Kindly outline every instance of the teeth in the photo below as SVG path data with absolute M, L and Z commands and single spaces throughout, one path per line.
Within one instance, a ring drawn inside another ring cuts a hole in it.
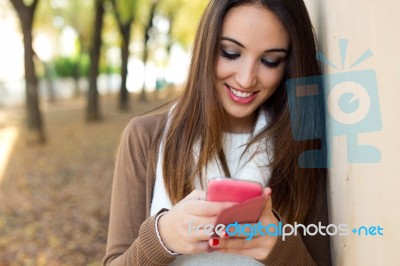
M 234 89 L 228 86 L 231 92 L 237 96 L 242 98 L 246 98 L 251 96 L 255 93 L 246 93 L 234 90 Z

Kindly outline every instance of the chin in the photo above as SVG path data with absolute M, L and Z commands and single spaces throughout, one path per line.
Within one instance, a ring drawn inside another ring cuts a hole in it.
M 227 115 L 233 118 L 240 119 L 244 119 L 250 117 L 251 117 L 254 112 L 253 110 L 249 111 L 226 111 Z

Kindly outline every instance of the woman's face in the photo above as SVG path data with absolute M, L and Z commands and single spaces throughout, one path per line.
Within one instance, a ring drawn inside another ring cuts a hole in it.
M 220 100 L 228 118 L 228 131 L 237 133 L 250 132 L 255 118 L 255 111 L 272 95 L 279 85 L 283 76 L 289 45 L 289 37 L 283 25 L 272 12 L 264 8 L 252 5 L 242 5 L 229 10 L 224 20 L 220 44 L 221 49 L 216 64 L 216 75 L 215 86 Z

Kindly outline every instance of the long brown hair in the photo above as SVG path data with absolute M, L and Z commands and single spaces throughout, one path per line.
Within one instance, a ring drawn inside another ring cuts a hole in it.
M 197 175 L 202 183 L 202 170 L 212 158 L 218 158 L 223 167 L 224 175 L 230 176 L 222 145 L 225 114 L 214 87 L 215 78 L 216 60 L 219 54 L 222 26 L 226 13 L 232 8 L 242 5 L 256 5 L 274 12 L 285 27 L 290 37 L 290 48 L 284 77 L 278 89 L 260 108 L 265 110 L 270 114 L 271 120 L 266 128 L 256 135 L 248 145 L 258 141 L 267 141 L 272 142 L 273 160 L 270 165 L 272 170 L 269 185 L 273 192 L 273 207 L 289 222 L 304 222 L 313 203 L 318 189 L 321 184 L 320 180 L 325 177 L 325 169 L 299 168 L 298 163 L 298 157 L 302 151 L 317 148 L 321 145 L 319 141 L 293 141 L 292 132 L 285 81 L 292 78 L 320 75 L 318 64 L 315 58 L 316 49 L 312 26 L 303 0 L 211 0 L 200 22 L 195 39 L 189 75 L 182 94 L 175 107 L 165 139 L 163 159 L 163 171 L 164 181 L 168 195 L 174 204 L 181 200 L 194 189 L 194 180 Z M 313 106 L 307 106 L 309 112 L 299 114 L 305 120 L 311 121 L 306 129 L 311 132 L 316 131 L 321 122 L 306 116 L 312 112 Z M 200 152 L 197 165 L 193 157 L 193 147 L 196 142 L 200 143 Z M 295 130 L 302 130 L 301 126 Z

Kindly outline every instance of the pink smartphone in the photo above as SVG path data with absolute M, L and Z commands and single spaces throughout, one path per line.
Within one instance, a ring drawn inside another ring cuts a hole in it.
M 216 178 L 210 180 L 208 184 L 207 197 L 207 201 L 224 202 L 235 202 L 239 203 L 252 198 L 259 196 L 263 194 L 263 190 L 261 184 L 251 181 L 238 180 L 227 178 Z
M 217 179 L 211 179 L 208 184 L 207 197 L 207 201 L 222 202 L 234 202 L 238 203 L 224 210 L 218 215 L 216 224 L 228 224 L 237 222 L 240 223 L 257 223 L 265 202 L 262 185 L 256 182 L 241 180 L 236 180 L 228 178 L 219 178 Z

